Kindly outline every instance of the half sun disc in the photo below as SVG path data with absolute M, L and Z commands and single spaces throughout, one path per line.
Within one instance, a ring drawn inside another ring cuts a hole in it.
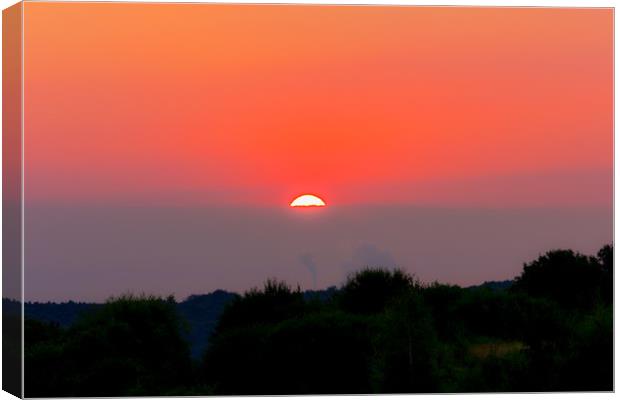
M 321 207 L 326 206 L 326 203 L 320 198 L 314 195 L 308 194 L 307 194 L 296 197 L 290 204 L 291 207 Z

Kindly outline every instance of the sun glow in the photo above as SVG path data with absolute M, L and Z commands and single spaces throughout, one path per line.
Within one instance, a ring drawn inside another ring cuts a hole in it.
M 291 207 L 323 207 L 327 204 L 320 198 L 314 195 L 308 194 L 303 195 L 299 196 L 293 200 L 290 204 Z

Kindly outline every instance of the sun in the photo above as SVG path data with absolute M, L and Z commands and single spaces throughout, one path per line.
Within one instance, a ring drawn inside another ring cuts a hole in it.
M 327 204 L 320 198 L 314 195 L 310 194 L 305 194 L 295 198 L 290 204 L 291 207 L 323 207 Z

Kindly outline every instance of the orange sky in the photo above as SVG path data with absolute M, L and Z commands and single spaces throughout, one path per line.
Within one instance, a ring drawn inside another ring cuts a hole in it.
M 286 205 L 295 195 L 306 191 L 319 194 L 330 204 L 403 203 L 508 206 L 549 205 L 611 205 L 613 117 L 613 13 L 612 9 L 471 8 L 83 3 L 32 3 L 25 3 L 25 198 L 41 202 Z

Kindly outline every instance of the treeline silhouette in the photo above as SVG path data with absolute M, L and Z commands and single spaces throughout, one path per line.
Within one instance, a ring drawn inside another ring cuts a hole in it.
M 268 280 L 262 289 L 253 289 L 227 302 L 201 356 L 192 358 L 185 333 L 188 325 L 172 297 L 128 296 L 113 299 L 83 315 L 68 327 L 33 319 L 25 320 L 25 393 L 27 397 L 88 396 L 296 394 L 559 391 L 613 391 L 613 246 L 604 246 L 594 258 L 567 250 L 553 250 L 526 265 L 512 284 L 466 288 L 436 283 L 424 284 L 404 271 L 368 268 L 353 274 L 338 290 L 308 294 L 277 280 Z

